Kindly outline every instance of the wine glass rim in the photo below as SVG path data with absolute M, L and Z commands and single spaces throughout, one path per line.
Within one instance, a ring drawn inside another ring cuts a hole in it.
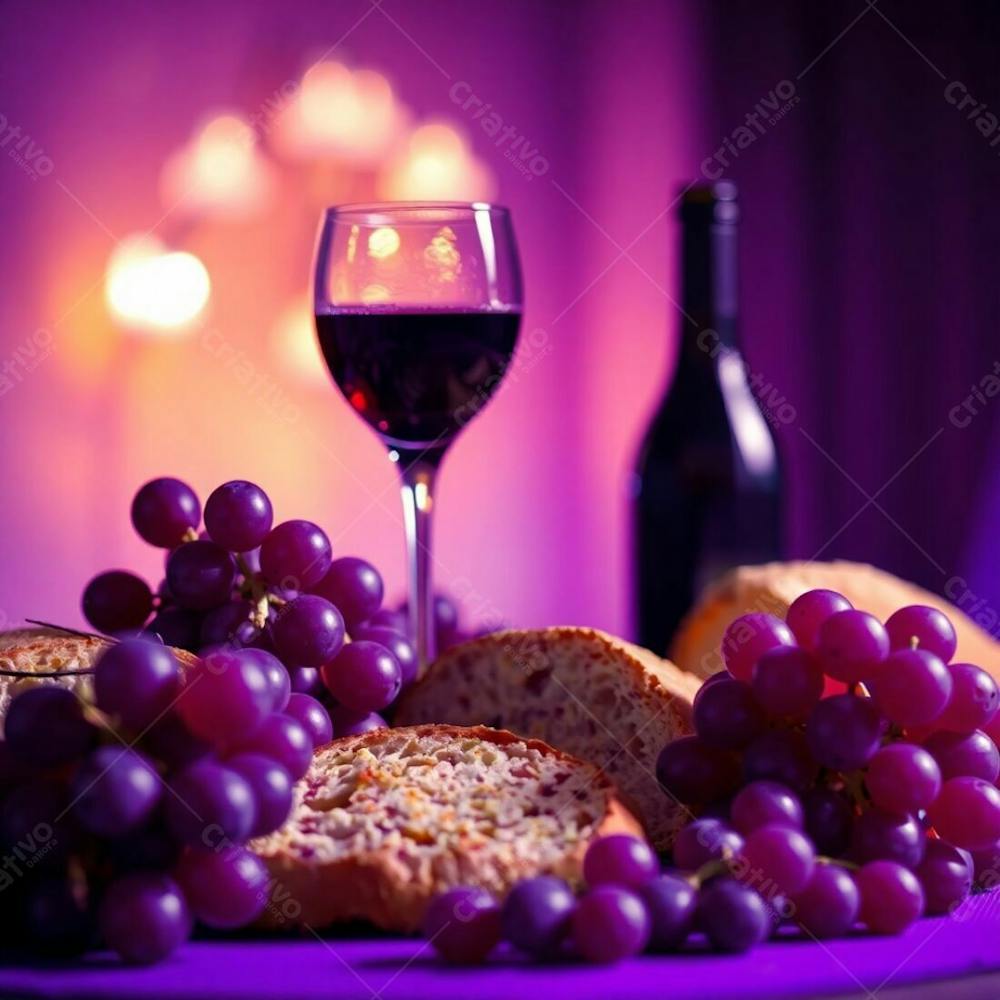
M 383 215 L 405 216 L 414 212 L 432 216 L 437 213 L 444 217 L 458 213 L 466 213 L 470 215 L 481 212 L 509 215 L 509 209 L 503 205 L 482 201 L 468 202 L 427 200 L 429 201 L 394 201 L 347 203 L 333 205 L 326 208 L 325 215 L 330 218 L 343 217 L 359 217 Z

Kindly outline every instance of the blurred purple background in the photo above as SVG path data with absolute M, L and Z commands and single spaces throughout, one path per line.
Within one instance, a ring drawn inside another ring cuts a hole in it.
M 366 555 L 383 568 L 395 592 L 402 588 L 402 526 L 393 472 L 380 447 L 337 395 L 274 329 L 307 288 L 316 210 L 372 186 L 333 162 L 291 165 L 273 150 L 270 128 L 258 129 L 260 155 L 278 179 L 266 210 L 230 219 L 173 211 L 160 182 L 165 162 L 212 116 L 228 111 L 251 121 L 295 93 L 304 72 L 319 59 L 383 73 L 416 121 L 450 122 L 492 179 L 483 182 L 515 212 L 529 301 L 515 375 L 454 448 L 440 480 L 437 578 L 479 616 L 527 624 L 582 622 L 625 632 L 629 628 L 627 479 L 640 433 L 670 373 L 676 328 L 673 196 L 695 177 L 729 176 L 742 190 L 744 346 L 759 387 L 791 417 L 779 427 L 790 486 L 789 555 L 868 560 L 985 610 L 1000 607 L 995 538 L 1000 526 L 998 358 L 996 179 L 1000 163 L 987 116 L 1000 107 L 994 69 L 1000 12 L 978 4 L 657 2 L 392 0 L 295 3 L 107 1 L 0 5 L 0 147 L 0 200 L 7 233 L 0 249 L 0 432 L 3 458 L 0 607 L 6 622 L 29 616 L 76 624 L 81 586 L 99 568 L 130 565 L 157 580 L 163 557 L 132 536 L 127 507 L 137 485 L 154 475 L 177 474 L 202 493 L 233 477 L 256 479 L 273 495 L 279 517 L 312 517 L 328 528 L 338 552 Z M 212 301 L 199 326 L 170 336 L 139 335 L 111 317 L 102 286 L 109 257 L 125 234 L 152 230 L 170 247 L 198 254 L 212 277 Z M 537 151 L 534 173 L 523 174 L 455 96 L 474 92 Z

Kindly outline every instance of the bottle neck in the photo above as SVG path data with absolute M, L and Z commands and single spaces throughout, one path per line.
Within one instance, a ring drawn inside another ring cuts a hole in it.
M 682 230 L 682 346 L 686 354 L 690 350 L 713 356 L 722 348 L 738 349 L 738 311 L 737 228 L 734 222 L 718 222 L 707 212 L 693 212 L 685 218 Z

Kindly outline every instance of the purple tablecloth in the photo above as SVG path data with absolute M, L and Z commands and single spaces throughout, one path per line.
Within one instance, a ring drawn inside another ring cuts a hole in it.
M 706 953 L 643 958 L 609 968 L 580 965 L 533 966 L 508 956 L 481 968 L 453 969 L 441 965 L 420 941 L 393 939 L 367 940 L 251 940 L 193 942 L 167 961 L 153 968 L 122 968 L 111 956 L 99 955 L 84 962 L 46 968 L 8 967 L 0 969 L 0 997 L 133 998 L 140 1000 L 207 998 L 306 1000 L 312 998 L 403 1000 L 514 1000 L 523 996 L 545 1000 L 634 1000 L 669 997 L 673 1000 L 719 996 L 746 998 L 863 994 L 940 979 L 958 980 L 948 995 L 1000 996 L 1000 898 L 994 893 L 968 903 L 959 917 L 926 919 L 895 938 L 857 937 L 821 943 L 793 939 L 772 942 L 744 956 L 725 957 Z M 991 972 L 999 973 L 983 981 L 969 978 Z

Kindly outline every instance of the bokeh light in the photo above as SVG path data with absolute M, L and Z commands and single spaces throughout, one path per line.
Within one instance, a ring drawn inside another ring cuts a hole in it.
M 139 330 L 163 333 L 182 331 L 200 316 L 208 302 L 211 289 L 209 274 L 202 262 L 190 252 L 170 251 L 156 238 L 141 234 L 122 240 L 109 259 L 105 277 L 105 299 L 114 317 L 124 325 Z
M 258 153 L 256 136 L 251 126 L 242 118 L 233 114 L 221 114 L 210 119 L 193 137 L 189 143 L 171 157 L 164 166 L 161 181 L 163 201 L 171 209 L 178 208 L 191 212 L 212 212 L 217 215 L 239 217 L 256 214 L 266 206 L 274 185 L 270 167 Z
M 433 122 L 415 128 L 407 142 L 388 163 L 377 179 L 378 197 L 390 200 L 437 200 L 488 201 L 494 196 L 495 186 L 492 174 L 486 166 L 474 156 L 464 137 L 455 127 L 443 122 Z
M 388 81 L 381 73 L 364 69 L 353 71 L 339 62 L 323 61 L 307 70 L 297 92 L 280 115 L 275 135 L 275 145 L 279 152 L 292 159 L 330 158 L 361 166 L 377 164 L 405 132 L 408 113 L 396 98 Z

